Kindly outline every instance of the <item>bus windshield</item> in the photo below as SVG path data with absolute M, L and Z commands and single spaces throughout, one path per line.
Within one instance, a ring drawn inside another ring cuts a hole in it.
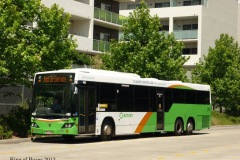
M 36 85 L 34 88 L 32 111 L 33 111 L 32 115 L 35 117 L 41 118 L 61 118 L 66 117 L 66 116 L 71 114 L 71 100 L 72 94 L 70 85 L 63 84 L 59 84 L 55 85 L 51 84 L 53 85 Z

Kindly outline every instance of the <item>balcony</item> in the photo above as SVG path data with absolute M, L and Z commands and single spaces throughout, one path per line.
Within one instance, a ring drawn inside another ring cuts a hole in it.
M 93 43 L 93 50 L 102 52 L 106 52 L 110 51 L 110 42 L 98 40 L 96 40 L 94 38 Z
M 171 7 L 182 6 L 191 6 L 200 5 L 207 6 L 207 4 L 208 0 L 192 0 L 184 1 L 170 0 L 170 5 Z
M 120 25 L 124 25 L 122 24 L 127 23 L 127 17 L 119 15 L 120 14 L 115 13 L 100 9 L 95 7 L 94 10 L 94 18 L 102 20 L 108 22 Z
M 174 34 L 176 39 L 178 40 L 183 39 L 197 39 L 198 37 L 198 30 L 174 30 Z
M 84 52 L 90 52 L 92 51 L 92 47 L 93 43 L 91 38 L 89 38 L 77 35 L 73 35 L 73 39 L 75 39 L 78 46 L 76 49 L 76 50 Z
M 41 0 L 41 1 L 45 6 L 50 7 L 54 4 L 58 4 L 60 8 L 64 8 L 64 12 L 67 13 L 71 14 L 71 18 L 76 19 L 91 19 L 93 16 L 93 7 L 90 5 L 88 0 L 80 0 L 76 1 L 72 0 Z

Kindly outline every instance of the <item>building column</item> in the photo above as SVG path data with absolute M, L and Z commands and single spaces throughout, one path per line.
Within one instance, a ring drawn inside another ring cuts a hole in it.
M 169 17 L 169 33 L 172 33 L 173 31 L 174 26 L 173 21 L 173 17 Z

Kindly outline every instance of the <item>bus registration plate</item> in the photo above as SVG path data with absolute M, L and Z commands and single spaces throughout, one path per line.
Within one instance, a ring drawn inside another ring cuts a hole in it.
M 53 132 L 51 131 L 47 131 L 44 133 L 49 134 L 53 134 Z

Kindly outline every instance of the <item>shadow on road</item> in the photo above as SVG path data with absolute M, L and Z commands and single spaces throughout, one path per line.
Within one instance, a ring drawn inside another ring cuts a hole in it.
M 95 143 L 99 143 L 101 142 L 97 136 L 78 136 L 73 139 L 74 140 L 68 141 L 67 141 L 60 136 L 49 136 L 45 137 L 41 137 L 35 138 L 34 142 L 37 143 L 51 143 L 68 144 L 78 144 Z M 144 139 L 158 137 L 176 137 L 171 133 L 147 133 L 145 134 L 141 134 L 127 135 L 117 136 L 112 138 L 112 141 L 120 141 L 129 140 L 140 139 Z M 194 136 L 198 136 L 208 134 L 210 133 L 207 133 L 200 132 L 198 133 L 194 133 L 191 135 L 183 135 L 179 137 Z

